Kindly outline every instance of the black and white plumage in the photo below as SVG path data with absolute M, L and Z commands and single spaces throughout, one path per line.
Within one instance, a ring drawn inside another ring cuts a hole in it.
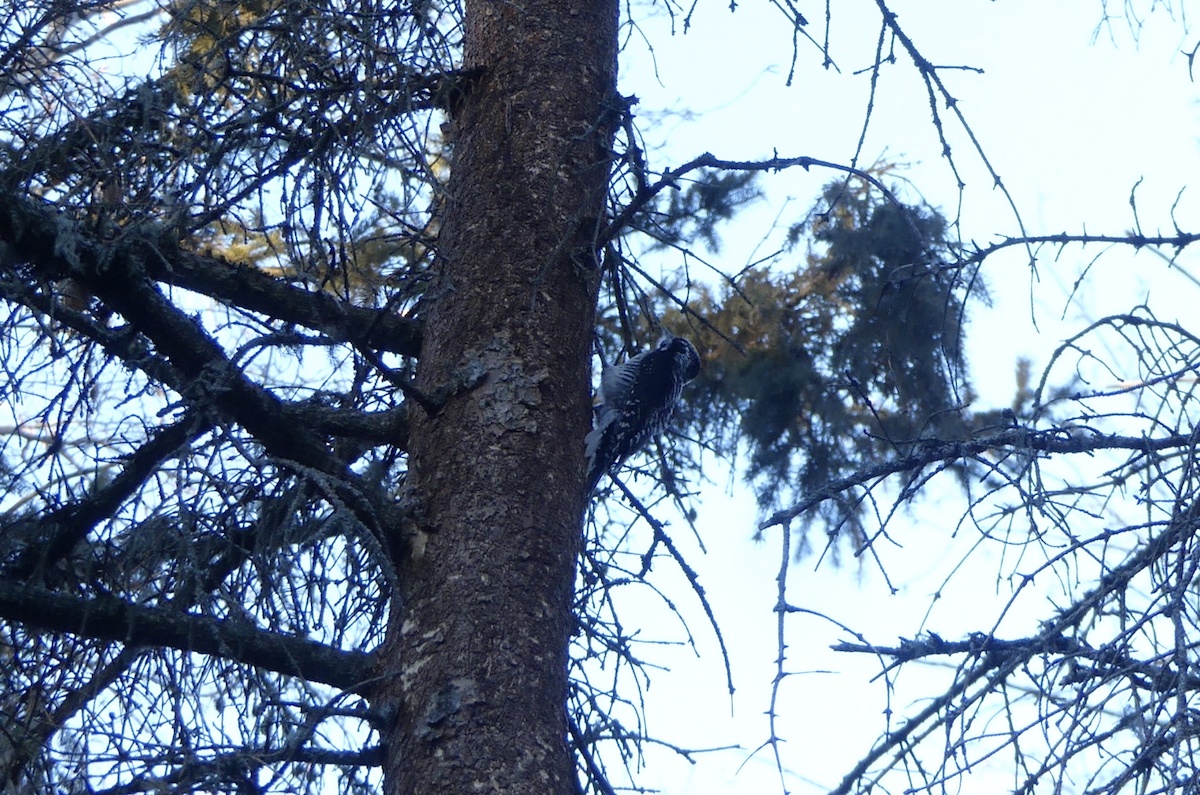
M 701 368 L 700 357 L 695 347 L 686 339 L 669 335 L 656 348 L 642 353 L 621 364 L 605 368 L 602 374 L 599 393 L 601 404 L 596 408 L 594 428 L 586 438 L 586 452 L 588 463 L 588 493 L 592 491 L 605 473 L 616 467 L 644 446 L 650 439 L 666 430 L 684 385 L 698 375 Z

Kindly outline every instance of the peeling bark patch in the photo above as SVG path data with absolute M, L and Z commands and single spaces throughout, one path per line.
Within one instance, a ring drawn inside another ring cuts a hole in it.
M 484 425 L 497 437 L 507 432 L 534 432 L 538 431 L 537 418 L 543 403 L 541 385 L 550 378 L 548 369 L 543 367 L 531 373 L 524 370 L 523 362 L 526 357 L 513 346 L 508 334 L 504 333 L 491 340 L 483 350 L 475 354 L 475 360 L 490 375 L 478 391 L 479 407 Z
M 413 662 L 403 668 L 400 672 L 400 680 L 403 691 L 408 693 L 414 679 L 419 672 L 432 658 L 428 656 L 430 645 L 439 645 L 444 642 L 444 635 L 440 629 L 425 633 L 419 639 L 414 641 L 414 649 L 420 656 Z M 401 632 L 404 636 L 411 635 L 416 629 L 416 623 L 407 620 L 402 627 Z
M 480 702 L 475 681 L 468 678 L 457 678 L 452 680 L 434 694 L 427 705 L 424 713 L 416 728 L 416 734 L 421 740 L 435 741 L 454 734 L 467 721 L 463 711 L 464 707 Z

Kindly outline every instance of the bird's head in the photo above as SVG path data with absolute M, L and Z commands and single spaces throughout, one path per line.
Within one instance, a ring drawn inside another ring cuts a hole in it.
M 667 351 L 673 358 L 677 370 L 683 377 L 684 382 L 690 381 L 698 376 L 701 370 L 701 361 L 697 350 L 691 342 L 681 337 L 669 336 L 659 343 L 659 349 Z

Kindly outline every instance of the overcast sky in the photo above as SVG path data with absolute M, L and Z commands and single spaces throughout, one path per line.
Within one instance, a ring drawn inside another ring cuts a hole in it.
M 1035 0 L 896 0 L 889 4 L 924 55 L 936 64 L 973 66 L 983 70 L 942 72 L 988 157 L 1009 189 L 1028 233 L 1082 232 L 1122 234 L 1135 225 L 1128 198 L 1136 182 L 1142 232 L 1171 234 L 1170 207 L 1200 168 L 1198 91 L 1181 50 L 1194 48 L 1199 34 L 1160 7 L 1134 37 L 1123 18 L 1102 27 L 1102 0 L 1070 3 Z M 790 34 L 768 3 L 745 2 L 731 15 L 725 2 L 700 3 L 691 32 L 672 36 L 665 16 L 644 20 L 640 26 L 654 47 L 655 62 L 635 33 L 623 58 L 622 92 L 639 96 L 644 117 L 668 108 L 695 114 L 647 131 L 648 143 L 670 142 L 651 154 L 651 167 L 673 167 L 706 150 L 730 159 L 804 155 L 845 164 L 853 156 L 862 127 L 870 78 L 852 74 L 870 65 L 880 28 L 875 2 L 833 2 L 832 53 L 841 73 L 822 70 L 815 48 L 802 46 L 792 87 L 784 86 L 790 55 Z M 672 668 L 652 678 L 649 730 L 688 748 L 741 743 L 742 751 L 714 754 L 693 767 L 656 752 L 641 783 L 674 794 L 778 791 L 779 783 L 766 750 L 735 773 L 746 753 L 768 737 L 764 715 L 775 654 L 775 581 L 779 558 L 777 529 L 761 545 L 750 541 L 756 519 L 753 502 L 737 484 L 728 494 L 721 483 L 706 492 L 700 525 L 709 554 L 701 556 L 682 525 L 672 534 L 689 548 L 732 651 L 736 692 L 733 717 L 714 643 L 679 581 L 668 581 L 677 602 L 687 606 L 704 657 L 666 649 L 647 654 Z M 1008 404 L 1012 394 L 1014 361 L 1023 354 L 1043 366 L 1057 343 L 1091 319 L 1147 301 L 1161 318 L 1191 326 L 1198 288 L 1152 253 L 1115 252 L 1100 260 L 1070 306 L 1065 298 L 1078 275 L 1100 248 L 1043 256 L 1035 281 L 1021 252 L 987 261 L 995 307 L 975 309 L 969 330 L 973 380 L 981 394 L 979 408 Z M 821 611 L 881 642 L 915 636 L 923 625 L 951 639 L 970 629 L 987 629 L 1011 593 L 988 554 L 972 556 L 946 589 L 941 584 L 977 540 L 970 532 L 953 533 L 961 508 L 926 503 L 894 526 L 896 544 L 882 547 L 887 571 L 900 593 L 892 596 L 875 566 L 832 568 L 809 559 L 792 567 L 789 601 Z M 790 679 L 782 692 L 784 759 L 793 793 L 832 788 L 883 730 L 884 694 L 871 663 L 826 651 L 845 635 L 816 617 L 789 617 L 789 670 L 810 672 Z M 896 63 L 883 71 L 861 163 L 884 157 L 913 165 L 904 174 L 927 200 L 953 219 L 961 202 L 962 235 L 983 245 L 1022 229 L 963 132 L 947 120 L 948 137 L 967 188 L 960 197 L 932 126 L 923 84 L 903 52 Z M 833 173 L 796 171 L 765 180 L 771 199 L 726 233 L 719 261 L 731 271 L 748 262 L 786 198 L 798 217 Z M 966 792 L 988 792 L 1011 781 L 1007 757 L 984 764 L 964 785 Z M 945 675 L 932 669 L 906 672 L 894 704 L 904 707 Z M 1004 621 L 1012 637 L 1027 627 L 1048 598 L 1042 593 L 1020 602 Z M 1200 231 L 1200 187 L 1186 189 L 1175 212 L 1184 231 Z M 799 4 L 819 41 L 824 3 Z M 1188 251 L 1178 263 L 1200 275 L 1200 258 Z

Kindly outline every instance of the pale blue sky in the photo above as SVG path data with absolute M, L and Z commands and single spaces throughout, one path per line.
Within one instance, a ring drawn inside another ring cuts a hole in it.
M 1018 205 L 1027 233 L 1121 233 L 1133 228 L 1129 192 L 1140 178 L 1139 211 L 1144 233 L 1172 233 L 1170 206 L 1200 171 L 1200 109 L 1181 49 L 1195 47 L 1198 34 L 1159 8 L 1135 39 L 1122 19 L 1100 30 L 1101 2 L 895 0 L 889 4 L 925 56 L 938 65 L 972 65 L 985 71 L 943 73 L 978 138 Z M 706 150 L 728 159 L 805 155 L 843 163 L 852 158 L 863 121 L 869 77 L 852 73 L 870 65 L 880 26 L 875 2 L 833 3 L 832 49 L 842 74 L 820 70 L 820 54 L 802 45 L 793 87 L 783 86 L 790 56 L 789 34 L 772 6 L 746 1 L 732 15 L 724 3 L 700 4 L 691 33 L 671 37 L 665 17 L 642 22 L 657 57 L 657 81 L 643 45 L 635 36 L 624 57 L 622 91 L 639 95 L 642 115 L 672 107 L 700 113 L 648 133 L 649 142 L 669 141 L 666 148 L 651 152 L 651 167 L 673 167 Z M 748 751 L 767 738 L 766 710 L 776 648 L 773 607 L 779 558 L 777 528 L 762 545 L 750 541 L 756 518 L 752 501 L 739 486 L 726 495 L 720 485 L 708 489 L 700 522 L 708 555 L 701 555 L 680 522 L 673 533 L 699 570 L 732 652 L 737 695 L 732 719 L 715 646 L 681 579 L 666 575 L 677 603 L 686 607 L 705 656 L 666 649 L 648 655 L 673 669 L 652 678 L 649 730 L 684 747 L 739 744 Z M 972 373 L 983 407 L 1007 404 L 1012 394 L 1014 360 L 1024 354 L 1043 366 L 1055 345 L 1092 319 L 1148 300 L 1161 318 L 1191 325 L 1198 289 L 1152 253 L 1112 252 L 1101 260 L 1071 306 L 1064 303 L 1071 284 L 1100 247 L 1043 256 L 1035 283 L 1021 251 L 989 260 L 985 270 L 997 302 L 993 309 L 976 308 L 970 329 Z M 885 702 L 871 662 L 829 652 L 828 645 L 846 637 L 813 617 L 789 617 L 790 670 L 826 672 L 793 677 L 783 689 L 781 732 L 792 792 L 815 792 L 834 786 L 880 733 Z M 895 525 L 897 546 L 881 547 L 900 594 L 891 596 L 873 567 L 835 569 L 810 560 L 792 567 L 789 601 L 829 614 L 882 643 L 915 636 L 943 579 L 976 540 L 969 530 L 953 535 L 962 502 L 950 494 L 942 506 L 925 503 Z M 919 192 L 953 218 L 959 195 L 932 127 L 924 87 L 904 54 L 882 74 L 862 163 L 884 155 L 914 165 L 905 173 Z M 693 767 L 653 751 L 641 784 L 675 795 L 780 791 L 768 751 L 734 775 L 745 752 L 718 753 Z M 996 558 L 979 554 L 952 581 L 926 625 L 948 638 L 991 626 L 1011 591 L 997 576 Z M 962 196 L 962 235 L 983 244 L 1020 232 L 1017 222 L 959 128 L 946 116 L 948 135 L 967 187 Z M 763 180 L 772 197 L 725 234 L 719 262 L 735 271 L 748 261 L 786 196 L 798 216 L 833 173 L 795 171 Z M 962 791 L 987 793 L 1011 784 L 1010 753 L 982 765 Z M 895 706 L 938 692 L 924 686 L 945 678 L 944 671 L 914 669 L 903 674 Z M 1029 626 L 1051 592 L 1025 596 L 1005 618 L 1013 636 Z M 1186 190 L 1175 214 L 1186 231 L 1200 231 L 1200 185 Z M 803 4 L 818 40 L 824 4 Z M 1200 257 L 1189 250 L 1179 262 L 1200 275 Z M 640 617 L 655 610 L 639 605 Z

